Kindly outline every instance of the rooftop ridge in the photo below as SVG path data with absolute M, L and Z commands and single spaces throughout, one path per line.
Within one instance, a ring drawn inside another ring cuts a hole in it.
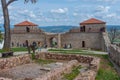
M 31 22 L 26 20 L 27 21 L 24 21 L 14 25 L 15 26 L 39 26 L 36 24 Z
M 89 24 L 102 24 L 103 22 L 103 24 L 107 23 L 101 20 L 99 20 L 95 18 L 91 18 L 89 19 L 84 21 L 80 23 L 80 25 Z

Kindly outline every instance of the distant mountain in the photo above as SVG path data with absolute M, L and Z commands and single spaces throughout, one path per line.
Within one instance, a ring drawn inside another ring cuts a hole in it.
M 80 26 L 65 26 L 61 25 L 63 26 L 39 26 L 39 28 L 46 32 L 59 33 L 65 32 L 69 31 L 69 30 L 74 28 L 78 28 Z M 107 25 L 107 29 L 109 32 L 110 28 L 114 27 L 120 30 L 120 25 Z M 0 24 L 0 29 L 3 33 L 4 31 L 4 29 L 2 24 Z M 14 28 L 13 24 L 12 26 L 11 24 L 11 29 Z
M 113 27 L 118 28 L 116 29 L 120 30 L 120 25 L 107 25 L 107 29 L 108 31 Z
M 47 26 L 43 27 L 38 27 L 41 29 L 46 32 L 59 33 L 66 32 L 70 30 L 70 29 L 77 28 L 77 26 Z

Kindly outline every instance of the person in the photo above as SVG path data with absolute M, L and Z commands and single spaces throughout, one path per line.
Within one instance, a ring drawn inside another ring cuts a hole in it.
M 67 46 L 68 50 L 70 48 L 70 44 L 68 44 Z
M 38 42 L 38 52 L 41 52 L 41 42 Z
M 47 44 L 46 45 L 45 43 L 44 48 L 47 48 Z
M 14 43 L 12 41 L 12 47 L 14 47 Z
M 67 45 L 65 43 L 64 46 L 65 50 L 67 47 Z
M 72 48 L 72 45 L 70 43 L 70 48 Z
M 36 46 L 37 45 L 35 41 L 32 42 L 34 43 L 32 43 L 35 48 Z

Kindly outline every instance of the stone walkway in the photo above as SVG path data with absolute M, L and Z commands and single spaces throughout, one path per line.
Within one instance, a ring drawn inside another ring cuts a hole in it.
M 28 51 L 23 51 L 19 52 L 15 52 L 12 54 L 16 56 L 19 55 L 23 55 L 28 53 Z M 40 53 L 41 52 L 47 52 L 49 50 L 47 49 L 41 49 Z M 38 50 L 34 51 L 37 52 L 38 52 Z M 0 56 L 1 57 L 2 57 L 1 53 Z M 31 52 L 32 52 L 32 51 L 31 50 Z
M 74 52 L 77 53 L 84 53 L 84 52 L 94 54 L 109 54 L 106 52 L 98 51 L 86 50 L 82 50 L 83 52 Z M 29 53 L 26 51 L 22 51 L 24 52 L 14 52 L 14 55 L 21 55 Z M 41 49 L 40 53 L 41 52 L 49 52 L 47 51 L 51 48 L 46 48 L 48 49 Z M 37 52 L 38 52 L 38 50 L 34 51 Z M 1 58 L 1 53 L 0 56 Z M 68 50 L 67 48 L 66 50 Z M 64 50 L 65 50 L 65 49 L 64 48 Z M 31 50 L 31 52 L 32 52 L 32 51 Z M 54 52 L 55 52 L 55 51 L 54 50 Z M 57 52 L 57 51 L 56 50 L 56 52 Z M 73 53 L 73 52 L 72 51 L 72 53 Z
M 89 53 L 98 54 L 109 54 L 106 52 L 98 51 L 86 50 L 81 50 Z
M 81 50 L 82 52 L 73 52 L 76 53 L 84 53 L 84 52 L 90 54 L 109 54 L 106 52 L 99 51 L 87 50 Z M 64 50 L 73 50 L 71 49 L 61 49 Z M 51 52 L 60 52 L 58 51 L 48 51 Z M 68 53 L 74 53 L 72 52 L 68 51 L 70 52 Z

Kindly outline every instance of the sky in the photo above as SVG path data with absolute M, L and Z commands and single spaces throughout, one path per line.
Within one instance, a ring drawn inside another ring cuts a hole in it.
M 39 25 L 40 26 L 48 26 L 65 25 L 70 25 L 79 26 L 79 23 L 90 18 L 96 18 L 104 21 L 107 22 L 107 25 L 120 25 L 120 8 L 119 3 L 120 5 L 120 0 L 38 0 L 38 2 L 34 4 L 29 3 L 25 4 L 24 1 L 25 0 L 20 0 L 16 1 L 10 5 L 9 4 L 9 9 L 10 21 L 11 25 L 13 25 L 26 20 L 30 21 Z M 1 1 L 0 3 L 0 24 L 3 24 L 3 16 L 2 12 Z

